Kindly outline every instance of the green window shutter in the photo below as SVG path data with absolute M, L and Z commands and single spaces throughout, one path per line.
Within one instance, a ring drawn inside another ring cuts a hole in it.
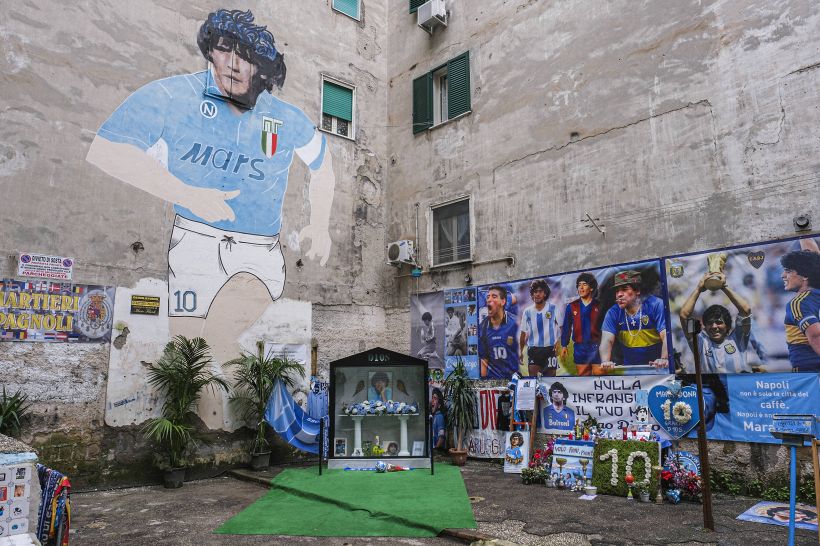
M 432 73 L 427 73 L 413 80 L 413 134 L 424 131 L 433 125 L 433 82 Z
M 352 122 L 353 92 L 351 89 L 337 85 L 331 82 L 323 81 L 323 102 L 322 109 L 323 113 Z
M 359 18 L 359 0 L 333 0 L 332 5 L 334 9 L 351 17 L 358 20 Z
M 469 53 L 469 51 L 447 62 L 448 93 L 448 119 L 452 119 L 471 110 Z
M 410 0 L 409 7 L 409 13 L 413 13 L 417 11 L 420 6 L 426 2 L 426 0 Z

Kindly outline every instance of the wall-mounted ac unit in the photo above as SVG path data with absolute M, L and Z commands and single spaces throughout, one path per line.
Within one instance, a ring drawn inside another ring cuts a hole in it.
M 418 26 L 431 34 L 434 28 L 438 26 L 447 27 L 447 14 L 445 4 L 445 0 L 429 0 L 417 8 Z
M 401 240 L 387 244 L 387 252 L 388 264 L 392 265 L 411 264 L 415 264 L 415 250 L 413 240 Z

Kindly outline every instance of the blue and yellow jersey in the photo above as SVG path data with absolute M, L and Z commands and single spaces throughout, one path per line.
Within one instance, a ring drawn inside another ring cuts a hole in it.
M 621 344 L 623 357 L 623 365 L 645 365 L 654 360 L 660 358 L 662 346 L 661 333 L 666 331 L 664 307 L 662 300 L 650 294 L 642 303 L 640 310 L 635 315 L 630 315 L 617 305 L 613 305 L 607 312 L 601 330 L 612 333 Z
M 789 359 L 793 368 L 799 371 L 820 371 L 820 357 L 809 344 L 808 339 L 805 333 L 810 326 L 819 322 L 818 313 L 820 313 L 820 290 L 812 288 L 796 295 L 786 307 L 785 319 L 784 323 L 789 354 Z

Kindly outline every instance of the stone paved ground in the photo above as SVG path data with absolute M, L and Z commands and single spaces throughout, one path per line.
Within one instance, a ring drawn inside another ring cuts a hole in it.
M 787 528 L 735 520 L 736 516 L 756 503 L 757 499 L 717 496 L 714 500 L 715 532 L 703 531 L 701 505 L 691 503 L 654 505 L 608 496 L 600 496 L 591 502 L 578 500 L 579 494 L 532 485 L 522 485 L 518 476 L 505 475 L 498 465 L 471 460 L 462 472 L 473 503 L 478 529 L 470 534 L 483 539 L 498 538 L 510 543 L 540 545 L 712 545 L 782 545 L 787 543 Z M 72 544 L 93 546 L 128 545 L 326 544 L 337 546 L 373 544 L 426 545 L 464 544 L 468 539 L 445 535 L 432 539 L 362 538 L 328 538 L 213 535 L 211 531 L 263 495 L 266 489 L 259 483 L 225 477 L 186 483 L 182 489 L 167 490 L 157 486 L 73 494 Z M 796 545 L 816 545 L 819 541 L 816 533 L 797 529 Z M 243 476 L 266 483 L 278 470 L 263 473 L 244 472 Z

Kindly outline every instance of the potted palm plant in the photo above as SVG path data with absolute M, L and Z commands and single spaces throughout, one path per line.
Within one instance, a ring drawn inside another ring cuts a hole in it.
M 285 386 L 291 389 L 295 386 L 295 376 L 305 378 L 305 371 L 301 364 L 284 356 L 278 357 L 273 355 L 272 351 L 265 352 L 263 341 L 257 341 L 255 353 L 244 352 L 241 356 L 226 363 L 226 366 L 234 367 L 234 390 L 230 401 L 237 406 L 246 422 L 255 424 L 256 434 L 251 446 L 251 467 L 255 470 L 260 470 L 268 467 L 270 459 L 270 445 L 266 438 L 267 425 L 264 419 L 265 410 L 277 380 L 282 381 Z
M 6 387 L 3 385 L 2 396 L 0 399 L 0 433 L 9 436 L 14 436 L 19 432 L 23 418 L 26 416 L 31 405 L 28 401 L 28 396 L 19 390 L 9 396 L 6 391 Z
M 444 382 L 445 398 L 447 405 L 447 425 L 449 430 L 454 430 L 456 435 L 455 446 L 449 450 L 453 463 L 458 466 L 462 466 L 466 463 L 467 451 L 464 447 L 464 438 L 467 430 L 473 428 L 476 423 L 476 406 L 477 398 L 463 360 L 459 358 L 454 368 L 446 377 Z
M 213 374 L 211 366 L 210 348 L 204 339 L 200 338 L 189 339 L 182 335 L 174 337 L 165 347 L 163 354 L 157 362 L 148 364 L 148 383 L 165 396 L 160 417 L 149 420 L 143 428 L 144 435 L 159 445 L 164 452 L 165 457 L 158 466 L 165 470 L 164 478 L 166 487 L 171 488 L 181 487 L 184 481 L 186 451 L 195 444 L 195 431 L 191 416 L 204 389 L 222 388 L 227 392 L 229 388 L 224 379 Z

